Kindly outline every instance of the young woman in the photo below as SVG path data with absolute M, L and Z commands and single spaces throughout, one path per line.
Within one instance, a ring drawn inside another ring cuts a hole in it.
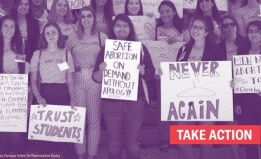
M 72 33 L 73 35 L 76 31 L 76 28 L 74 24 L 73 23 L 73 17 L 67 0 L 53 0 L 53 1 L 50 12 L 49 11 L 48 20 L 50 22 L 56 22 L 61 29 L 62 34 L 66 37 L 66 40 Z
M 170 44 L 174 43 L 175 42 L 180 42 L 187 41 L 191 38 L 187 30 L 186 32 L 183 27 L 183 23 L 181 19 L 179 17 L 175 6 L 173 2 L 169 1 L 162 1 L 159 6 L 158 10 L 160 14 L 160 18 L 156 27 L 156 40 L 162 40 L 166 41 Z
M 39 21 L 39 26 L 41 33 L 44 26 L 48 21 L 47 16 L 48 18 L 48 13 L 46 8 L 47 6 L 47 1 L 43 0 L 30 0 L 30 3 L 32 11 L 33 16 Z
M 234 56 L 240 53 L 240 49 L 244 43 L 244 39 L 238 32 L 238 26 L 237 22 L 234 17 L 230 16 L 224 16 L 221 21 L 221 27 L 224 38 L 219 45 L 222 50 L 223 56 L 224 59 L 228 61 L 233 61 L 233 56 Z M 238 145 L 231 145 L 232 152 L 233 156 L 234 159 L 239 159 L 239 152 Z M 234 107 L 239 104 L 240 95 L 234 93 L 233 98 Z M 220 125 L 225 125 L 223 124 L 230 125 L 235 125 L 238 123 L 235 121 L 233 122 L 218 122 L 215 124 Z M 235 114 L 234 119 L 238 119 L 240 117 L 236 115 Z
M 48 22 L 43 29 L 43 33 L 40 38 L 39 43 L 39 49 L 34 54 L 32 58 L 30 67 L 31 75 L 32 89 L 35 96 L 37 100 L 38 104 L 45 106 L 46 104 L 59 105 L 72 105 L 74 97 L 73 81 L 72 74 L 74 71 L 74 67 L 72 57 L 69 51 L 65 51 L 65 40 L 58 25 L 54 22 Z M 70 159 L 75 158 L 74 144 L 68 143 L 57 143 L 53 142 L 39 141 L 41 153 L 48 153 L 56 151 L 57 152 L 62 152 L 64 157 Z M 68 63 L 69 69 L 63 71 L 59 69 L 58 64 L 63 63 Z M 38 83 L 40 83 L 40 88 L 38 88 Z M 39 78 L 37 77 L 39 72 Z
M 143 50 L 141 53 L 141 61 L 139 66 L 132 66 L 135 68 L 139 69 L 138 97 L 137 101 L 130 101 L 107 99 L 103 99 L 101 104 L 106 126 L 108 131 L 109 140 L 108 149 L 109 159 L 121 158 L 122 156 L 123 138 L 124 140 L 124 146 L 126 150 L 127 159 L 135 159 L 140 157 L 139 153 L 139 149 L 138 140 L 140 130 L 142 125 L 144 113 L 145 96 L 143 87 L 142 78 L 147 81 L 154 77 L 155 72 L 155 68 L 153 66 L 150 55 L 146 48 L 147 47 L 142 46 Z M 112 27 L 111 39 L 133 41 L 135 41 L 135 33 L 133 25 L 127 15 L 123 14 L 120 14 L 115 17 Z M 93 73 L 93 78 L 96 82 L 101 83 L 103 71 L 106 67 L 106 63 L 104 61 L 104 47 L 98 55 Z
M 220 55 L 221 51 L 217 45 L 209 35 L 213 30 L 213 24 L 210 18 L 208 17 L 202 16 L 198 16 L 193 18 L 190 26 L 190 34 L 192 39 L 181 48 L 180 49 L 177 57 L 177 61 L 218 61 L 223 59 Z M 208 159 L 211 154 L 211 150 L 212 146 L 206 145 L 201 145 L 200 150 L 200 159 Z M 184 158 L 188 159 L 192 159 L 195 157 L 192 150 L 192 146 L 190 145 L 186 145 L 188 146 L 181 146 L 180 145 L 182 154 L 184 154 Z M 198 124 L 203 125 L 214 125 L 214 122 L 179 122 L 180 125 L 194 125 Z
M 100 119 L 101 115 L 100 106 L 100 101 L 101 85 L 94 82 L 92 78 L 92 74 L 96 59 L 100 49 L 104 46 L 104 42 L 107 37 L 105 34 L 100 32 L 98 34 L 95 30 L 95 15 L 94 10 L 90 7 L 85 7 L 80 10 L 78 23 L 77 24 L 77 34 L 71 35 L 67 42 L 67 49 L 71 51 L 74 62 L 75 67 L 74 80 L 76 102 L 75 105 L 87 108 L 86 109 L 87 114 L 86 116 L 87 120 L 88 132 L 87 138 L 89 159 L 93 158 L 93 156 L 97 154 L 100 136 Z M 78 154 L 79 158 L 83 158 L 85 151 L 86 143 L 85 139 L 83 144 L 76 144 L 76 150 Z
M 209 16 L 212 20 L 212 22 L 214 26 L 214 32 L 210 35 L 218 44 L 221 40 L 221 33 L 220 24 L 221 18 L 216 5 L 215 0 L 198 0 L 196 9 L 195 14 L 195 15 L 200 16 Z
M 131 16 L 142 16 L 143 14 L 143 9 L 141 0 L 126 0 L 125 5 L 125 9 L 124 11 L 126 15 Z
M 38 26 L 38 22 L 33 16 L 30 7 L 29 1 L 27 0 L 15 0 L 14 3 L 13 10 L 12 8 L 11 15 L 17 20 L 18 24 L 23 40 L 23 50 L 26 55 L 26 61 L 30 63 L 31 57 L 32 59 L 33 53 L 36 49 L 37 51 L 37 46 L 39 39 L 40 31 Z
M 25 72 L 25 63 L 21 63 L 15 62 L 16 56 L 22 54 L 23 54 L 22 45 L 22 40 L 18 25 L 14 18 L 13 18 L 9 16 L 5 16 L 1 18 L 0 23 L 0 30 L 1 28 L 0 37 L 0 74 L 24 74 Z M 27 134 L 25 133 L 13 133 L 1 132 L 0 135 L 0 153 L 5 154 L 12 152 L 19 153 L 25 153 L 25 151 L 27 151 L 25 144 L 27 139 Z
M 239 122 L 239 124 L 246 125 L 261 125 L 261 115 L 260 117 L 261 111 L 260 104 L 258 103 L 261 103 L 261 94 L 249 93 L 251 94 L 243 94 L 240 96 L 240 100 L 239 105 L 236 106 L 236 112 L 237 114 L 241 114 Z M 261 22 L 259 21 L 253 21 L 248 24 L 247 29 L 247 38 L 245 43 L 240 50 L 239 54 L 242 55 L 260 55 L 261 53 Z M 259 157 L 258 149 L 259 145 L 246 145 L 246 158 L 253 159 L 258 159 Z
M 257 0 L 245 0 L 247 1 L 247 5 L 246 5 L 241 8 L 235 13 L 235 17 L 238 23 L 239 27 L 239 31 L 240 35 L 244 36 L 245 37 L 247 36 L 246 29 L 248 25 L 249 22 L 252 21 L 257 20 L 261 20 L 260 11 L 260 5 L 261 3 Z
M 114 14 L 113 9 L 112 0 L 91 0 L 91 5 L 95 12 L 96 18 L 96 28 L 95 26 L 96 32 L 102 32 L 106 34 L 108 37 L 109 33 L 109 29 L 111 25 L 112 21 L 112 17 Z

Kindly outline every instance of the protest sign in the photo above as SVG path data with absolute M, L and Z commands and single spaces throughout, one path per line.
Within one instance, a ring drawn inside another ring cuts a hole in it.
M 184 42 L 176 42 L 172 44 L 168 44 L 167 42 L 163 41 L 144 41 L 143 43 L 147 48 L 151 56 L 153 63 L 153 64 L 155 68 L 155 74 L 158 75 L 159 75 L 160 62 L 172 62 L 176 61 L 176 56 L 177 58 L 178 51 L 184 44 Z
M 136 35 L 136 39 L 139 41 L 150 40 L 154 40 L 155 38 L 155 31 L 156 23 L 155 18 L 150 18 L 146 16 L 129 16 L 134 26 L 135 31 Z
M 48 105 L 45 107 L 38 105 L 32 105 L 31 108 L 29 121 L 29 125 L 28 140 L 41 140 L 45 141 L 64 142 L 79 143 L 83 143 L 84 132 L 85 124 L 85 120 L 86 108 L 82 107 L 76 107 L 75 106 L 73 110 L 70 106 L 52 105 Z
M 261 77 L 260 79 L 261 71 L 261 55 L 244 55 L 240 56 L 233 56 L 233 65 L 234 85 L 234 92 L 237 93 L 259 93 L 261 90 Z
M 107 64 L 106 68 L 103 73 L 102 88 L 101 97 L 104 98 L 124 100 L 129 100 L 136 101 L 137 99 L 139 73 L 139 71 L 137 68 L 140 63 L 141 42 L 126 41 L 116 40 L 112 40 L 106 39 L 105 47 L 104 60 Z
M 233 121 L 233 96 L 232 89 L 230 86 L 230 82 L 232 79 L 231 61 L 215 62 L 205 61 L 203 62 L 165 62 L 161 63 L 161 67 L 163 71 L 163 74 L 161 78 L 161 120 L 164 121 Z
M 0 74 L 0 132 L 26 132 L 27 126 L 27 108 L 28 88 L 28 75 L 26 74 Z
M 125 1 L 127 0 L 113 0 L 113 10 L 115 15 L 122 14 L 124 13 Z
M 227 11 L 228 9 L 228 2 L 227 1 L 229 0 L 215 0 L 216 5 L 218 9 L 218 10 L 223 11 Z
M 67 0 L 68 4 L 69 4 L 69 8 L 73 10 L 74 9 L 81 9 L 82 7 L 90 5 L 90 0 Z M 51 10 L 51 5 L 52 7 L 53 0 L 47 0 L 47 9 L 50 10 Z
M 158 15 L 160 15 L 158 11 L 158 8 L 160 4 L 163 0 L 141 0 L 143 8 L 143 13 L 144 15 L 151 14 L 155 14 L 153 15 L 157 18 L 161 17 Z M 179 17 L 182 18 L 183 16 L 183 1 L 181 0 L 168 0 L 173 2 L 177 10 Z

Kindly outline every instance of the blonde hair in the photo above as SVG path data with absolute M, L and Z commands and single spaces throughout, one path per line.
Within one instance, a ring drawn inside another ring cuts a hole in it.
M 49 11 L 48 20 L 50 22 L 57 22 L 57 17 L 56 6 L 59 0 L 53 0 L 53 1 L 50 12 Z M 74 19 L 72 15 L 71 11 L 69 7 L 69 4 L 67 0 L 64 0 L 67 4 L 68 9 L 66 14 L 64 16 L 64 23 L 68 24 L 72 23 Z

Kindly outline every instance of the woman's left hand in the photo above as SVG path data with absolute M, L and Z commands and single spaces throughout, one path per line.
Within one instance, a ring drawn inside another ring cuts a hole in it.
M 144 75 L 145 73 L 145 65 L 138 65 L 137 69 L 139 69 L 139 73 L 140 75 Z

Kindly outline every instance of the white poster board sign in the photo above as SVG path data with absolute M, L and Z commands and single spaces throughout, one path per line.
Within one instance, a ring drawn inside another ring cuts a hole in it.
M 48 105 L 45 107 L 38 105 L 32 105 L 31 108 L 29 121 L 29 125 L 28 140 L 38 140 L 58 142 L 83 143 L 84 132 L 85 128 L 85 118 L 86 108 L 80 107 L 75 107 L 73 110 L 70 106 L 52 105 Z
M 146 16 L 129 16 L 134 26 L 137 41 L 152 40 L 156 39 L 155 38 L 155 31 L 156 23 L 155 18 L 150 18 Z
M 113 0 L 113 7 L 114 15 L 123 14 L 124 13 L 125 1 L 127 0 Z
M 163 71 L 163 74 L 161 78 L 161 120 L 164 121 L 233 121 L 233 97 L 232 88 L 229 86 L 232 79 L 231 61 L 215 62 L 203 61 L 205 62 L 165 62 L 161 63 L 161 67 Z
M 67 0 L 69 5 L 69 8 L 73 10 L 74 9 L 81 9 L 82 7 L 90 5 L 90 0 Z M 54 0 L 47 0 L 47 9 L 50 10 L 51 10 L 52 5 L 53 1 Z
M 240 56 L 233 56 L 233 65 L 234 85 L 234 92 L 237 93 L 257 93 L 261 92 L 261 77 L 260 79 L 261 71 L 261 55 L 244 55 Z
M 139 71 L 137 68 L 140 63 L 141 42 L 114 40 L 106 39 L 104 57 L 104 61 L 107 65 L 103 73 L 102 88 L 101 97 L 104 98 L 124 100 L 129 100 L 136 101 L 137 99 L 138 87 Z
M 144 41 L 143 43 L 147 48 L 151 56 L 153 63 L 153 64 L 155 68 L 155 74 L 158 75 L 159 75 L 159 70 L 161 61 L 162 62 L 175 62 L 176 60 L 179 49 L 184 45 L 184 42 L 176 42 L 172 44 L 168 44 L 167 42 L 163 41 Z
M 27 128 L 27 121 L 28 89 L 28 75 L 26 74 L 0 74 L 0 132 L 26 132 Z

